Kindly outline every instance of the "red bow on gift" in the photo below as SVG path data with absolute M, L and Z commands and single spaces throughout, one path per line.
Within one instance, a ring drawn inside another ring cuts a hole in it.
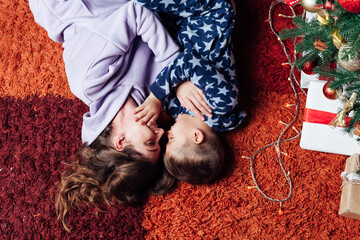
M 325 124 L 327 125 L 331 124 L 332 120 L 338 115 L 335 113 L 328 112 L 314 109 L 305 108 L 304 113 L 304 122 L 321 124 Z M 350 117 L 346 117 L 346 122 L 348 122 L 352 119 Z
M 351 97 L 348 100 L 344 95 L 341 99 L 342 105 L 343 103 L 343 108 L 341 112 L 337 114 L 311 109 L 305 108 L 304 117 L 304 121 L 306 121 L 312 123 L 317 123 L 328 124 L 332 125 L 336 127 L 346 127 L 349 123 L 351 119 L 350 118 L 346 116 L 348 112 L 350 112 L 353 108 L 355 102 L 357 98 L 357 93 L 352 93 Z M 333 116 L 335 115 L 335 119 L 334 117 L 329 123 L 328 121 L 328 117 L 330 117 L 330 115 Z M 326 121 L 325 123 L 319 122 L 312 122 L 313 119 L 322 121 Z M 309 121 L 308 120 L 309 117 L 311 117 Z

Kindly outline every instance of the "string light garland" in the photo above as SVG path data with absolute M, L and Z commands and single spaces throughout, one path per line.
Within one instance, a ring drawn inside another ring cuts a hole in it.
M 294 140 L 301 136 L 301 131 L 298 131 L 293 125 L 296 121 L 298 117 L 300 105 L 298 92 L 296 91 L 295 84 L 299 86 L 304 95 L 306 95 L 305 91 L 301 88 L 298 80 L 295 74 L 295 67 L 294 63 L 296 59 L 296 52 L 294 49 L 292 57 L 288 52 L 284 43 L 280 38 L 277 32 L 274 30 L 272 16 L 272 12 L 275 6 L 282 3 L 285 4 L 290 8 L 293 15 L 292 16 L 288 16 L 281 14 L 277 15 L 285 18 L 294 18 L 296 14 L 293 7 L 285 3 L 284 0 L 275 0 L 271 5 L 269 9 L 268 17 L 268 21 L 270 28 L 273 33 L 277 38 L 287 58 L 287 62 L 282 64 L 281 66 L 290 65 L 290 70 L 289 75 L 287 79 L 289 82 L 294 94 L 296 102 L 295 104 L 287 104 L 286 107 L 295 106 L 295 114 L 290 123 L 285 123 L 280 120 L 279 122 L 286 126 L 285 127 L 279 136 L 277 140 L 260 148 L 256 150 L 252 157 L 241 156 L 250 160 L 250 169 L 254 185 L 255 186 L 248 186 L 248 189 L 257 189 L 263 197 L 269 200 L 280 204 L 280 208 L 278 212 L 279 216 L 283 214 L 282 207 L 283 202 L 289 200 L 292 196 L 292 191 L 293 187 L 292 182 L 290 176 L 290 172 L 287 172 L 284 167 L 282 161 L 282 155 L 287 156 L 289 155 L 281 151 L 281 143 Z M 254 167 L 254 163 L 257 156 L 263 151 L 272 146 L 274 146 L 276 150 L 279 164 L 286 180 L 289 186 L 288 194 L 285 198 L 279 199 L 270 197 L 262 191 L 257 182 Z M 294 130 L 296 134 L 295 136 L 285 139 L 283 139 L 284 136 L 290 128 Z M 294 46 L 296 45 L 297 39 L 296 37 L 293 41 Z M 302 17 L 305 18 L 305 9 L 302 14 Z

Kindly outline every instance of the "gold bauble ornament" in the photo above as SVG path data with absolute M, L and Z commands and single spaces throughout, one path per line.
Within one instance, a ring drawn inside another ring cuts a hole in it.
M 316 4 L 316 0 L 301 0 L 301 4 L 304 9 L 309 12 L 315 13 L 316 12 L 316 8 L 315 10 L 314 8 Z
M 345 69 L 349 71 L 355 72 L 360 70 L 360 55 L 359 52 L 355 58 L 350 58 L 350 55 L 348 59 L 349 60 L 342 60 L 347 51 L 351 47 L 346 44 L 345 44 L 341 46 L 338 53 L 338 57 L 340 65 Z

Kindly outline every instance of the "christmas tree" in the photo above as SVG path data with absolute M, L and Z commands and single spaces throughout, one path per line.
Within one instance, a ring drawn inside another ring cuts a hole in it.
M 299 1 L 293 0 L 282 0 L 286 3 L 291 2 L 300 2 L 304 9 L 311 12 L 316 12 L 316 18 L 309 20 L 299 16 L 295 16 L 293 22 L 296 27 L 289 29 L 284 29 L 279 35 L 281 39 L 300 39 L 295 46 L 295 51 L 301 55 L 294 63 L 299 70 L 304 70 L 305 73 L 311 73 L 319 74 L 319 77 L 329 80 L 328 89 L 325 93 L 329 93 L 327 97 L 332 98 L 340 97 L 344 104 L 342 110 L 332 124 L 336 126 L 344 126 L 347 132 L 354 132 L 357 136 L 360 129 L 360 27 L 360 0 L 303 0 Z M 352 117 L 350 121 L 346 120 L 346 116 L 352 111 Z

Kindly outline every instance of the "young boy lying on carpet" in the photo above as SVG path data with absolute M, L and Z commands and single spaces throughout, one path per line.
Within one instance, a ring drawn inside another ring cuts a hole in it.
M 167 19 L 165 25 L 170 24 L 169 30 L 175 29 L 175 36 L 184 51 L 164 68 L 150 87 L 152 92 L 141 106 L 135 109 L 136 119 L 150 124 L 157 120 L 162 103 L 166 112 L 177 120 L 168 132 L 169 141 L 166 147 L 164 162 L 167 169 L 171 174 L 180 180 L 194 184 L 202 184 L 207 183 L 214 179 L 220 171 L 224 157 L 223 147 L 215 131 L 230 131 L 240 124 L 245 115 L 238 105 L 238 83 L 235 73 L 235 64 L 232 49 L 231 36 L 234 24 L 234 10 L 231 3 L 225 0 L 186 0 L 179 3 L 169 0 L 135 0 L 144 6 L 156 12 L 159 16 Z M 201 115 L 200 111 L 205 115 Z
M 131 1 L 125 0 L 102 1 L 98 0 L 67 1 L 53 0 L 30 0 L 29 4 L 36 21 L 47 30 L 49 37 L 55 41 L 63 43 L 65 68 L 71 91 L 89 107 L 89 111 L 83 115 L 82 138 L 83 143 L 73 161 L 62 175 L 61 184 L 56 200 L 56 208 L 58 217 L 68 231 L 67 223 L 71 206 L 82 201 L 92 204 L 104 201 L 110 203 L 117 199 L 121 202 L 133 205 L 143 202 L 149 193 L 158 194 L 165 194 L 175 181 L 165 173 L 164 178 L 159 180 L 161 173 L 157 164 L 160 149 L 159 140 L 165 131 L 154 123 L 148 125 L 135 121 L 134 109 L 145 100 L 150 91 L 149 87 L 163 67 L 178 55 L 179 48 L 161 23 L 152 12 Z

